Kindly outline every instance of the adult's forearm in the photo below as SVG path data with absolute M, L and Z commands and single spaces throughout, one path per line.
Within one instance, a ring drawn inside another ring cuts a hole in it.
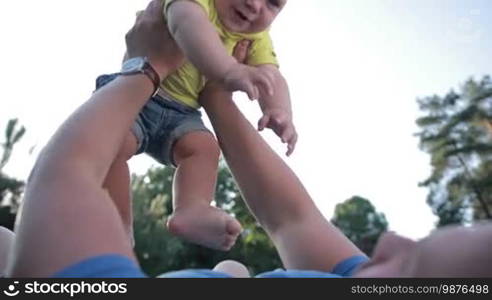
M 297 177 L 292 171 L 266 143 L 243 115 L 232 101 L 230 93 L 216 87 L 206 88 L 202 94 L 203 104 L 214 128 L 225 157 L 249 206 L 259 221 L 268 230 L 273 231 L 284 224 L 286 220 L 293 222 L 305 216 L 304 209 L 313 210 L 314 204 L 309 195 Z
M 38 162 L 43 166 L 38 165 L 33 175 L 44 176 L 50 176 L 63 177 L 65 173 L 77 172 L 82 176 L 90 176 L 102 182 L 124 138 L 128 133 L 131 125 L 139 111 L 147 101 L 153 90 L 152 82 L 144 75 L 134 75 L 130 76 L 121 76 L 93 94 L 91 98 L 71 115 L 59 129 L 48 145 L 44 149 Z
M 205 108 L 214 128 L 225 157 L 248 206 L 257 219 L 271 237 L 286 268 L 297 269 L 307 269 L 329 271 L 339 262 L 354 255 L 364 255 L 345 236 L 322 215 L 295 174 L 265 142 L 258 133 L 245 118 L 232 101 L 230 94 L 210 84 L 202 93 L 201 102 Z
M 40 155 L 26 188 L 21 221 L 17 229 L 16 246 L 13 252 L 9 273 L 13 276 L 42 277 L 51 276 L 55 271 L 88 257 L 108 253 L 120 254 L 134 259 L 133 253 L 124 230 L 117 210 L 106 191 L 102 187 L 104 178 L 115 157 L 124 137 L 128 134 L 131 123 L 153 90 L 153 84 L 144 74 L 125 77 L 119 77 L 98 91 L 84 104 L 69 117 L 56 133 Z M 33 254 L 32 249 L 40 250 Z

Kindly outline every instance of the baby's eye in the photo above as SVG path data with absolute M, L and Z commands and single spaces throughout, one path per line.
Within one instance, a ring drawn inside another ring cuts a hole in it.
M 280 6 L 280 1 L 278 0 L 268 0 L 268 3 L 273 6 L 277 8 L 281 7 Z

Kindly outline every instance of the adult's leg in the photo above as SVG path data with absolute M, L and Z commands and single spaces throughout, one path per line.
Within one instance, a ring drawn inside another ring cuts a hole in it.
M 222 250 L 229 250 L 234 244 L 237 237 L 241 231 L 241 227 L 237 220 L 223 211 L 210 205 L 213 200 L 217 176 L 217 168 L 220 151 L 216 141 L 210 133 L 205 131 L 195 131 L 186 134 L 178 140 L 173 148 L 174 157 L 177 167 L 173 184 L 173 213 L 168 222 L 168 228 L 172 233 L 192 242 L 212 248 Z
M 322 215 L 300 181 L 293 172 L 265 142 L 238 109 L 231 99 L 231 94 L 212 83 L 208 85 L 202 93 L 200 101 L 205 108 L 218 137 L 221 148 L 239 186 L 246 202 L 253 213 L 271 237 L 286 268 L 330 271 L 336 264 L 349 257 L 363 254 L 359 249 Z

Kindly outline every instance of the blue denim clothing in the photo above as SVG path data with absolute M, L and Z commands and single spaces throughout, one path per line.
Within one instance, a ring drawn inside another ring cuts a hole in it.
M 124 278 L 133 277 L 140 278 L 146 276 L 135 262 L 124 256 L 113 254 L 101 255 L 81 261 L 70 266 L 53 275 L 56 278 Z M 305 270 L 278 270 L 262 273 L 256 276 L 256 278 L 336 278 L 351 277 L 353 273 L 359 266 L 368 261 L 367 256 L 352 256 L 337 264 L 331 272 L 325 272 Z M 232 278 L 227 274 L 206 269 L 191 269 L 166 273 L 158 276 L 164 278 Z
M 172 149 L 177 140 L 189 132 L 198 131 L 205 131 L 210 132 L 205 126 L 202 120 L 200 111 L 175 101 L 156 95 L 150 99 L 140 112 L 131 129 L 137 140 L 138 145 L 137 154 L 145 152 L 159 162 L 165 165 L 175 165 L 173 160 Z M 96 80 L 96 90 L 102 87 L 117 77 L 113 74 L 108 75 L 101 75 Z
M 347 258 L 340 262 L 335 266 L 331 272 L 327 272 L 304 270 L 284 270 L 280 269 L 269 272 L 263 273 L 256 276 L 258 278 L 344 278 L 351 277 L 358 268 L 369 260 L 366 256 L 358 255 Z
M 86 259 L 67 267 L 53 275 L 54 278 L 138 278 L 147 277 L 141 270 L 137 264 L 126 256 L 115 254 L 108 254 L 93 257 Z

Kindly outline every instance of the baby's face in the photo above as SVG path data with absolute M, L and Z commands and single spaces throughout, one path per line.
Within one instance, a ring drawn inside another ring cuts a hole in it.
M 288 0 L 215 0 L 215 3 L 218 14 L 220 20 L 227 29 L 233 32 L 244 33 L 256 33 L 264 30 L 268 28 L 285 5 Z

